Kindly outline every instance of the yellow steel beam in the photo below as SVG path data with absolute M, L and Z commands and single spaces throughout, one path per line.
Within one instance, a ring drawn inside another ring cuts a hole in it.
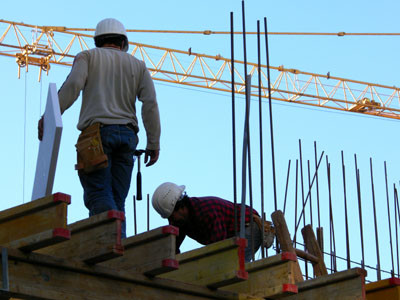
M 400 89 L 396 87 L 336 77 L 329 74 L 324 75 L 287 68 L 283 66 L 276 67 L 270 66 L 271 80 L 271 99 L 276 100 L 318 107 L 365 114 L 395 119 L 400 119 Z M 131 42 L 131 54 L 145 61 L 154 80 L 227 92 L 231 92 L 231 72 L 234 72 L 236 81 L 234 87 L 236 93 L 244 95 L 244 77 L 242 71 L 244 61 L 235 60 L 235 67 L 232 71 L 230 58 L 224 58 L 220 54 L 210 55 L 193 52 L 190 48 L 186 51 Z M 15 51 L 14 55 L 22 55 L 27 46 L 40 45 L 47 45 L 52 52 L 52 57 L 41 55 L 48 58 L 49 64 L 58 64 L 70 66 L 76 53 L 89 48 L 93 35 L 85 33 L 93 29 L 73 29 L 60 26 L 38 26 L 4 20 L 0 20 L 0 55 L 10 56 L 10 50 Z M 267 66 L 261 65 L 261 98 L 269 98 L 268 87 Z M 34 65 L 38 65 L 42 68 L 46 68 L 45 64 L 31 58 L 31 54 L 26 54 L 26 63 Z M 258 71 L 257 64 L 249 62 L 248 66 L 252 75 L 258 78 Z M 36 38 L 26 38 L 23 33 L 28 28 L 36 33 Z M 258 85 L 254 83 L 251 87 L 251 95 L 258 96 Z M 369 103 L 359 103 L 367 98 L 371 99 Z M 2 22 L 5 28 L 2 34 Z

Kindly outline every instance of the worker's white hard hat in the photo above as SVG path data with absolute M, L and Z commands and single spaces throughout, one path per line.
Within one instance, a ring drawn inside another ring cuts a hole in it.
M 102 20 L 97 24 L 94 37 L 99 37 L 99 36 L 112 34 L 121 35 L 125 37 L 126 41 L 122 50 L 126 52 L 127 51 L 129 47 L 127 34 L 124 25 L 119 21 L 113 18 L 107 18 Z
M 182 199 L 184 194 L 185 189 L 184 185 L 179 186 L 173 183 L 169 182 L 165 182 L 158 187 L 154 192 L 152 198 L 152 204 L 155 210 L 160 214 L 162 218 L 166 218 L 170 217 L 174 210 L 176 202 Z

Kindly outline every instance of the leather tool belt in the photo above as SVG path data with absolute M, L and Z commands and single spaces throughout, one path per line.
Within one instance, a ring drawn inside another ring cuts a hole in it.
M 96 123 L 83 130 L 80 134 L 76 145 L 75 145 L 77 153 L 77 163 L 74 168 L 80 172 L 89 173 L 108 167 L 108 159 L 106 154 L 104 154 L 101 138 L 100 131 L 100 123 Z

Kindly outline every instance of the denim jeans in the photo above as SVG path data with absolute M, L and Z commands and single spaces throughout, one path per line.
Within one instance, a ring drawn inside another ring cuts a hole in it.
M 108 156 L 108 167 L 88 174 L 80 172 L 79 176 L 84 192 L 84 202 L 89 211 L 89 217 L 109 210 L 117 210 L 125 213 L 125 200 L 129 191 L 134 161 L 133 155 L 138 142 L 138 138 L 135 132 L 125 125 L 103 125 L 100 129 L 101 136 L 104 153 Z M 124 220 L 122 224 L 122 237 L 126 238 L 126 224 Z
M 253 252 L 254 249 L 254 254 L 257 252 L 260 247 L 262 242 L 262 238 L 260 229 L 257 224 L 254 221 L 252 228 L 250 225 L 245 228 L 245 238 L 247 239 L 248 245 L 245 250 L 245 262 L 249 262 L 252 260 Z

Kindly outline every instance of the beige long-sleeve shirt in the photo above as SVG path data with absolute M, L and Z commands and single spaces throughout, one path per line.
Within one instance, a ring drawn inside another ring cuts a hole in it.
M 58 92 L 61 114 L 70 107 L 77 99 L 82 89 L 82 104 L 77 129 L 82 130 L 94 123 L 99 122 L 103 124 L 132 124 L 139 131 L 135 105 L 136 98 L 142 102 L 142 117 L 147 137 L 147 150 L 160 150 L 160 135 L 161 129 L 159 112 L 154 85 L 150 74 L 143 61 L 139 60 L 127 53 L 111 47 L 102 47 L 80 52 L 75 58 L 71 72 Z

